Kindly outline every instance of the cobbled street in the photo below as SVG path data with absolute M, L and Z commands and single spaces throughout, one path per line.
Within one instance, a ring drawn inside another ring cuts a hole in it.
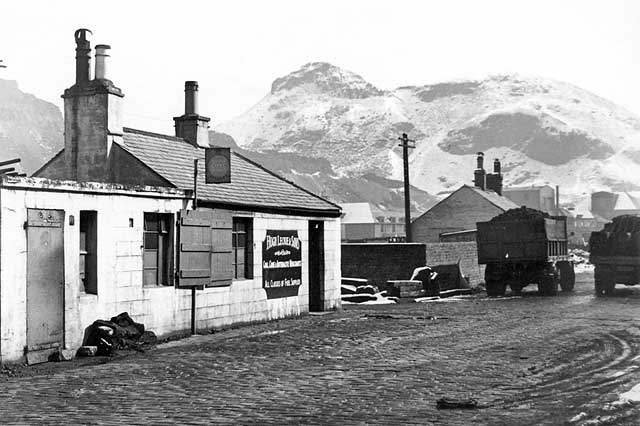
M 591 278 L 582 277 L 574 292 L 553 297 L 539 297 L 533 286 L 520 298 L 489 299 L 483 294 L 456 301 L 368 306 L 348 306 L 340 312 L 238 328 L 161 345 L 145 353 L 117 358 L 103 364 L 86 365 L 69 363 L 21 377 L 2 377 L 0 398 L 1 424 L 312 424 L 557 425 L 640 425 L 640 407 L 619 401 L 620 395 L 640 382 L 640 288 L 618 286 L 615 297 L 595 298 Z M 479 409 L 437 410 L 435 401 L 442 396 L 478 399 Z

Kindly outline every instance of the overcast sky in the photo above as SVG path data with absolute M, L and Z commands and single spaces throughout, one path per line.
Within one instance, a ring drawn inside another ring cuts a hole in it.
M 0 70 L 0 78 L 17 79 L 22 90 L 60 105 L 62 91 L 74 83 L 74 30 L 83 27 L 93 30 L 92 44 L 111 44 L 111 80 L 125 92 L 125 125 L 172 134 L 173 118 L 183 112 L 183 81 L 198 80 L 200 84 L 200 113 L 211 116 L 213 125 L 241 114 L 268 93 L 272 81 L 311 61 L 324 61 L 351 70 L 382 89 L 505 73 L 523 73 L 567 81 L 609 99 L 640 115 L 640 2 L 631 0 L 571 1 L 464 0 L 418 1 L 281 0 L 171 1 L 108 0 L 100 1 L 1 1 L 0 5 L 0 57 L 9 68 Z

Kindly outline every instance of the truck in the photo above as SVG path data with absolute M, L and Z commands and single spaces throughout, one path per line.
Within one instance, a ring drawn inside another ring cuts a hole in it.
M 541 295 L 557 295 L 559 285 L 563 292 L 573 290 L 575 283 L 575 274 L 568 250 L 567 225 L 566 216 L 553 216 L 535 209 L 522 207 L 509 210 L 488 221 L 477 223 L 477 243 L 478 263 L 486 265 L 485 272 L 485 283 L 488 296 L 503 296 L 508 284 L 513 294 L 519 295 L 524 287 L 535 282 Z
M 596 296 L 610 295 L 614 293 L 616 284 L 635 285 L 640 283 L 640 217 L 635 215 L 621 215 L 614 218 L 599 231 L 592 232 L 589 239 L 590 263 L 594 265 L 594 280 L 595 292 Z

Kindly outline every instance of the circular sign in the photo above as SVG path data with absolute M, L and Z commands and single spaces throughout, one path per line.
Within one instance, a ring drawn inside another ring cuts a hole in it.
M 215 178 L 222 178 L 228 175 L 229 171 L 229 160 L 226 156 L 222 155 L 213 155 L 209 160 L 207 164 L 207 170 L 209 174 Z

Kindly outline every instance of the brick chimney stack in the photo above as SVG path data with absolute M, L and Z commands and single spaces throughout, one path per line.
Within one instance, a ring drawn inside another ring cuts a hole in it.
M 485 190 L 486 186 L 486 173 L 483 167 L 484 157 L 484 152 L 477 152 L 477 168 L 474 172 L 474 185 L 480 189 Z
M 503 178 L 501 174 L 501 164 L 499 159 L 494 159 L 494 169 L 492 173 L 486 175 L 486 185 L 487 189 L 492 190 L 498 194 L 498 195 L 502 195 L 503 182 Z
M 65 178 L 77 181 L 111 182 L 111 148 L 114 141 L 121 142 L 123 134 L 122 117 L 122 91 L 106 78 L 106 61 L 109 45 L 96 45 L 96 71 L 95 79 L 91 80 L 91 45 L 86 36 L 92 32 L 86 29 L 78 29 L 74 35 L 76 46 L 76 80 L 74 85 L 66 90 L 62 96 L 64 102 Z
M 195 146 L 205 148 L 209 148 L 209 138 L 208 131 L 210 118 L 198 115 L 198 81 L 185 81 L 185 114 L 179 117 L 174 117 L 175 127 L 175 136 L 183 138 Z

